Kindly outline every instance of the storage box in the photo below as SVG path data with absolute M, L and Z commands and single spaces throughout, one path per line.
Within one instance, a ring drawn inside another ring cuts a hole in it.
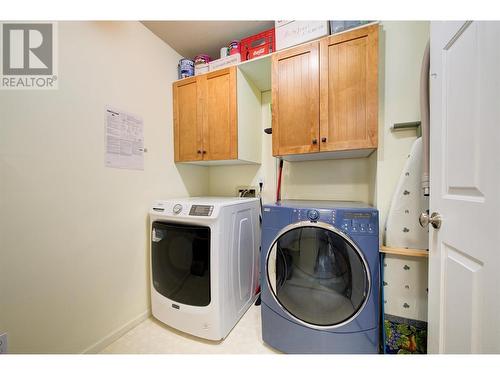
M 242 61 L 250 60 L 250 59 L 268 54 L 273 52 L 276 50 L 275 43 L 275 29 L 273 28 L 246 38 L 242 39 L 240 44 L 241 58 Z
M 276 50 L 280 50 L 329 35 L 329 25 L 328 21 L 276 21 L 275 26 Z
M 241 58 L 240 54 L 235 54 L 227 57 L 218 59 L 210 62 L 209 65 L 209 71 L 213 71 L 240 63 L 241 62 Z
M 330 21 L 330 33 L 332 34 L 347 30 L 367 24 L 372 22 L 374 21 L 368 21 L 354 20 L 352 21 Z
M 207 63 L 203 64 L 195 64 L 195 75 L 197 75 L 209 72 L 209 64 Z

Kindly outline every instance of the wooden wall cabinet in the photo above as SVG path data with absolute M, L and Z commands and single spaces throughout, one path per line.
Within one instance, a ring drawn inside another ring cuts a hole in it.
M 207 165 L 260 163 L 261 102 L 260 93 L 237 67 L 230 67 L 201 75 L 184 79 L 173 83 L 174 141 L 175 162 L 184 162 Z
M 272 62 L 273 134 L 273 155 L 289 160 L 298 160 L 368 156 L 377 147 L 378 97 L 378 25 L 374 25 L 326 37 L 318 41 L 293 48 L 274 54 Z

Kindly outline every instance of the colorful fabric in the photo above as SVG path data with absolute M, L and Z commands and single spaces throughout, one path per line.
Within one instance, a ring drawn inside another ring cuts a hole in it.
M 386 314 L 384 319 L 385 341 L 385 350 L 386 354 L 427 354 L 427 322 L 403 318 Z

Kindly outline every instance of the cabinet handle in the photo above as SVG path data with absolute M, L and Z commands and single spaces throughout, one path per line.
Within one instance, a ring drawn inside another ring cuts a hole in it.
M 202 153 L 205 154 L 208 152 L 204 150 L 203 149 Z
M 315 137 L 312 141 L 312 145 L 313 143 L 314 145 L 318 143 L 317 139 Z
M 326 137 L 322 137 L 321 141 L 324 143 L 328 140 L 327 139 Z
M 198 150 L 197 153 L 200 154 L 203 152 L 200 150 Z

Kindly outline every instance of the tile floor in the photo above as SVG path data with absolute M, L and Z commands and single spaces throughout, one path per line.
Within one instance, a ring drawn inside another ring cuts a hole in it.
M 252 306 L 245 314 L 233 329 L 223 342 L 214 342 L 194 337 L 171 328 L 151 317 L 144 321 L 104 349 L 101 353 L 106 354 L 273 354 L 280 353 L 263 343 L 261 335 L 261 323 L 260 306 Z

